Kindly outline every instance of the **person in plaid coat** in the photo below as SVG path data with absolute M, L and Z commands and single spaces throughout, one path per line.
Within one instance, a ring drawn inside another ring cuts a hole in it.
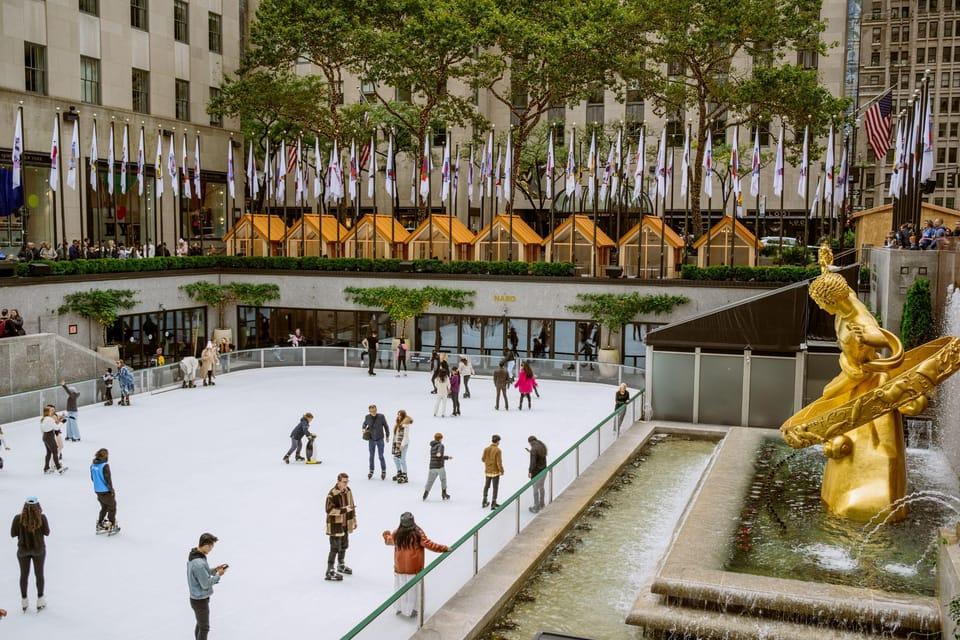
M 345 554 L 349 544 L 349 534 L 355 530 L 357 525 L 356 521 L 355 506 L 352 492 L 348 485 L 349 477 L 347 473 L 339 473 L 336 484 L 329 492 L 326 497 L 325 510 L 327 515 L 326 522 L 326 533 L 329 538 L 330 546 L 325 579 L 331 581 L 343 581 L 343 574 L 352 575 L 352 569 L 345 565 Z M 336 560 L 337 566 L 336 570 L 333 568 Z

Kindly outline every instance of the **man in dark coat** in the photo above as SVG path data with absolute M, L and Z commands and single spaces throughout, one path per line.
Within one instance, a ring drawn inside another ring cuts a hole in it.
M 331 581 L 342 581 L 343 574 L 352 575 L 352 569 L 345 565 L 345 554 L 349 544 L 349 534 L 356 529 L 355 505 L 352 492 L 348 485 L 349 477 L 347 473 L 339 473 L 336 484 L 328 493 L 325 504 L 326 518 L 326 533 L 329 537 L 330 545 L 325 579 Z M 333 570 L 335 561 L 338 567 Z
M 527 450 L 530 456 L 528 471 L 528 477 L 532 479 L 542 472 L 547 467 L 547 449 L 544 443 L 538 440 L 535 436 L 531 435 L 528 439 L 529 446 Z M 529 510 L 534 513 L 539 512 L 545 505 L 544 484 L 546 473 L 534 482 L 534 504 Z
M 499 402 L 502 394 L 505 406 L 505 410 L 509 410 L 509 405 L 507 397 L 507 389 L 509 385 L 509 375 L 504 366 L 504 361 L 500 361 L 498 368 L 493 374 L 493 380 L 496 390 L 495 410 L 499 410 Z
M 369 462 L 368 480 L 372 478 L 374 471 L 374 453 L 378 453 L 381 470 L 381 480 L 386 478 L 386 464 L 384 454 L 384 444 L 389 441 L 390 432 L 388 424 L 383 414 L 378 413 L 376 405 L 370 405 L 362 426 L 364 437 L 368 442 Z

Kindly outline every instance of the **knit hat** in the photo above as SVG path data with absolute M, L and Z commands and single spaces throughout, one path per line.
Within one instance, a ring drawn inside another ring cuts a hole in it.
M 33 505 L 34 504 L 39 504 L 39 500 L 38 497 L 34 496 L 29 496 L 31 497 L 26 498 L 25 503 Z
M 434 436 L 434 440 L 438 440 L 438 441 L 443 439 L 443 434 L 439 432 L 436 432 Z
M 411 528 L 415 526 L 415 522 L 413 514 L 409 512 L 404 512 L 400 517 L 400 528 Z

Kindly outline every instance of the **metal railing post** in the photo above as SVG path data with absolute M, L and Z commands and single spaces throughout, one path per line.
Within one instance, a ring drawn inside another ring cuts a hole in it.
M 580 380 L 580 362 L 576 360 L 575 377 L 576 381 L 579 382 Z
M 602 428 L 598 429 L 597 430 L 597 457 L 599 458 L 601 454 L 601 432 Z
M 516 504 L 516 513 L 515 511 L 516 519 L 516 534 L 519 535 L 520 531 L 520 498 L 518 497 L 515 502 Z
M 580 455 L 579 444 L 575 450 L 575 465 L 576 477 L 579 477 L 580 473 Z
M 346 367 L 348 366 L 348 361 L 347 348 L 343 348 L 343 366 Z
M 260 357 L 260 368 L 264 368 L 264 350 L 260 349 L 259 353 Z
M 302 366 L 306 366 L 307 362 L 306 353 L 306 347 L 301 347 L 302 353 Z
M 618 385 L 622 383 L 623 371 L 623 365 L 618 365 Z
M 420 580 L 418 590 L 419 588 L 419 595 L 420 605 L 418 609 L 418 629 L 423 627 L 424 622 L 425 596 L 425 577 Z
M 477 575 L 479 568 L 479 531 L 475 531 L 473 535 L 473 574 Z
M 549 486 L 549 498 L 551 505 L 554 500 L 554 472 L 553 468 L 550 468 L 548 476 Z

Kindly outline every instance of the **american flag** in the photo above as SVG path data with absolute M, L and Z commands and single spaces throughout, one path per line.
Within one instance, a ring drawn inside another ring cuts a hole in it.
M 889 148 L 889 142 L 892 123 L 892 92 L 888 91 L 868 109 L 865 115 L 865 128 L 869 143 L 877 159 L 881 159 L 885 157 Z
M 298 147 L 295 145 L 291 145 L 287 147 L 287 163 L 286 165 L 288 173 L 293 173 L 295 168 L 299 170 L 298 161 Z

